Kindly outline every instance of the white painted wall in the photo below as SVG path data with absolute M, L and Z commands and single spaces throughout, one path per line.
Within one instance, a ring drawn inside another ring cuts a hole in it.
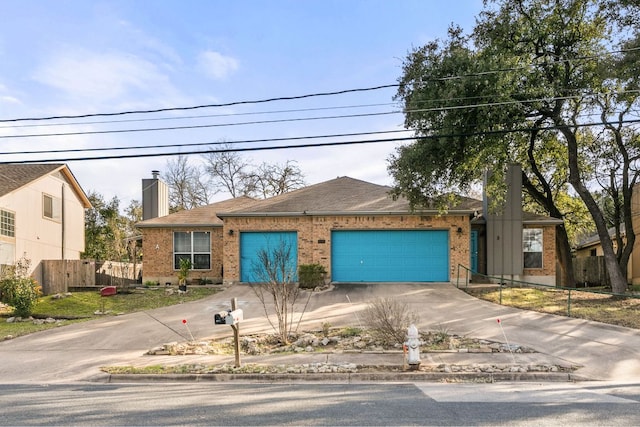
M 62 174 L 56 173 L 34 181 L 30 184 L 0 198 L 0 208 L 15 212 L 15 238 L 12 244 L 8 238 L 3 238 L 0 247 L 0 261 L 10 264 L 24 256 L 31 261 L 32 273 L 38 282 L 42 280 L 41 260 L 70 259 L 80 259 L 80 254 L 84 249 L 84 208 L 81 201 L 73 190 Z M 55 220 L 44 217 L 43 206 L 43 197 L 45 193 L 61 201 L 62 217 Z M 6 262 L 8 257 L 14 257 L 10 262 Z

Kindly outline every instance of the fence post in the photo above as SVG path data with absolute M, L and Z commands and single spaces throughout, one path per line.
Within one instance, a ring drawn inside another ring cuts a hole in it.
M 568 297 L 567 312 L 567 316 L 570 317 L 571 317 L 571 289 L 569 289 L 568 292 Z
M 502 305 L 502 297 L 503 279 L 503 275 L 501 274 L 500 282 L 499 287 L 500 291 L 499 292 L 499 304 Z
M 458 264 L 457 269 L 456 286 L 459 290 L 459 277 L 460 273 L 459 272 L 460 268 L 460 264 Z

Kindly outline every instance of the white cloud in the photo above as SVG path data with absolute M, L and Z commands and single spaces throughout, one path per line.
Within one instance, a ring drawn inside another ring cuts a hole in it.
M 203 51 L 198 56 L 198 67 L 208 76 L 216 80 L 222 80 L 229 76 L 230 74 L 238 69 L 239 65 L 238 61 L 234 58 L 229 56 L 225 56 L 217 52 L 211 51 Z
M 19 104 L 21 103 L 20 100 L 12 96 L 8 96 L 4 95 L 6 96 L 0 96 L 0 100 L 2 103 Z
M 167 77 L 161 73 L 153 63 L 137 56 L 118 53 L 99 53 L 83 50 L 75 50 L 61 55 L 40 66 L 32 76 L 36 81 L 63 91 L 71 96 L 99 102 L 108 101 L 121 98 L 135 92 L 138 96 L 140 92 L 151 93 L 164 91 L 170 84 Z

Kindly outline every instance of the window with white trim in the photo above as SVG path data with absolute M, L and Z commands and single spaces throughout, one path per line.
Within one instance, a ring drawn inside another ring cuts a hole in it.
M 193 232 L 174 232 L 174 270 L 180 270 L 180 259 L 187 259 L 191 261 L 192 269 L 197 270 L 211 270 L 211 241 L 210 232 L 195 231 Z
M 43 217 L 54 220 L 59 221 L 61 220 L 61 199 L 44 193 L 43 194 Z
M 543 268 L 543 230 L 535 228 L 527 228 L 523 230 L 523 246 L 524 268 Z
M 15 213 L 10 211 L 4 210 L 0 210 L 0 235 L 8 237 L 15 237 Z

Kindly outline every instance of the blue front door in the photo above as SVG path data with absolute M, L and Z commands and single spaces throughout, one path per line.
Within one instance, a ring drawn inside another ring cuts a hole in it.
M 478 273 L 478 230 L 471 230 L 470 253 L 470 267 L 473 273 Z

